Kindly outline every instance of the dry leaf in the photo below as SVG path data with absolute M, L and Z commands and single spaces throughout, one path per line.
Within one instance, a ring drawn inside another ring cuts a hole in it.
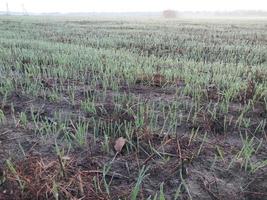
M 115 142 L 114 149 L 115 149 L 117 153 L 121 152 L 121 151 L 124 146 L 126 142 L 126 141 L 127 140 L 122 137 L 118 138 Z

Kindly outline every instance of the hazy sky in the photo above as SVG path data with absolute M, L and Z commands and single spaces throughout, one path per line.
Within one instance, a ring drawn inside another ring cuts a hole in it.
M 195 11 L 220 11 L 243 10 L 267 10 L 267 0 L 0 0 L 0 10 L 5 11 L 6 9 L 6 3 L 8 3 L 9 9 L 11 11 L 22 11 L 23 4 L 28 12 L 117 12 L 140 11 L 160 11 L 166 9 L 172 9 L 182 11 L 188 10 Z

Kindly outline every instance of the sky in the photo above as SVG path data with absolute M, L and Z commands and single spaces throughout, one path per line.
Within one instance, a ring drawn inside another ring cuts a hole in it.
M 9 10 L 19 12 L 23 11 L 23 7 L 29 12 L 73 12 L 128 12 L 147 11 L 151 12 L 156 11 L 161 11 L 167 9 L 171 9 L 181 11 L 221 11 L 244 10 L 262 10 L 267 11 L 267 0 L 44 0 L 0 0 L 0 11 L 6 11 L 6 4 L 8 4 Z

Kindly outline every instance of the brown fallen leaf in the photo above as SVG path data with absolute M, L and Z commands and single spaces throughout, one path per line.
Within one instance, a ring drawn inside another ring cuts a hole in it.
M 114 149 L 115 149 L 117 153 L 121 152 L 121 151 L 124 146 L 126 142 L 126 141 L 127 140 L 122 137 L 118 138 L 115 142 Z

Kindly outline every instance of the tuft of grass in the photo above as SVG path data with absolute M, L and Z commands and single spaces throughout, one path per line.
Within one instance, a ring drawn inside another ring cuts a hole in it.
M 143 166 L 139 173 L 136 184 L 135 185 L 131 193 L 130 198 L 132 200 L 137 200 L 138 195 L 141 187 L 141 185 L 143 181 L 146 177 L 147 176 L 149 175 L 147 174 L 146 174 L 149 168 L 148 168 L 145 166 Z
M 17 171 L 16 170 L 16 169 L 12 162 L 8 159 L 7 161 L 6 159 L 6 163 L 7 167 L 10 171 L 16 178 L 16 179 L 19 184 L 21 191 L 23 192 L 25 188 L 25 184 L 24 182 L 20 177 Z
M 5 119 L 6 119 L 5 116 L 4 112 L 0 109 L 0 123 L 4 123 Z

